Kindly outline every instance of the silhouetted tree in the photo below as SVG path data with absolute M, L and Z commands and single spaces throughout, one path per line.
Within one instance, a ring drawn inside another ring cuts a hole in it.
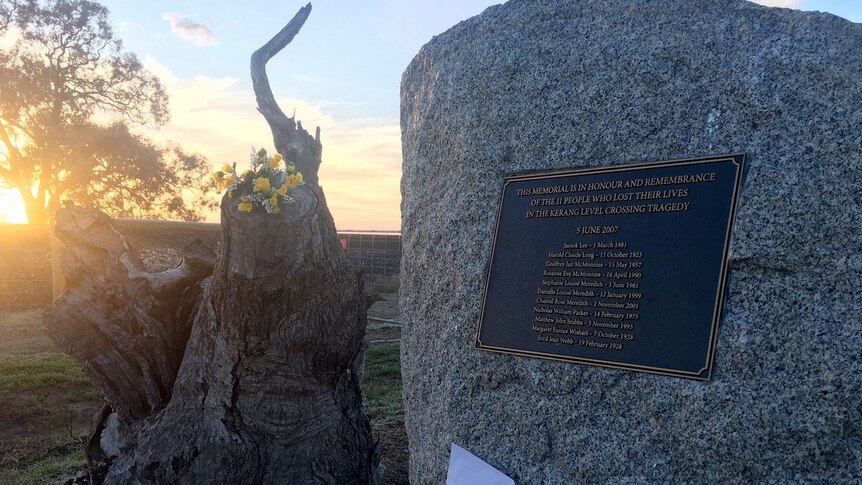
M 211 198 L 203 195 L 210 190 L 207 175 L 210 166 L 203 157 L 186 153 L 178 146 L 161 147 L 130 130 L 130 125 L 163 124 L 168 120 L 168 98 L 160 81 L 146 70 L 135 55 L 125 51 L 108 23 L 108 10 L 100 4 L 85 0 L 51 0 L 47 2 L 0 0 L 0 31 L 7 46 L 0 49 L 0 185 L 17 189 L 23 199 L 30 223 L 45 223 L 51 218 L 62 199 L 99 208 L 118 217 L 167 217 L 193 220 L 202 219 L 203 210 L 215 206 Z M 96 122 L 97 118 L 111 120 L 106 123 Z

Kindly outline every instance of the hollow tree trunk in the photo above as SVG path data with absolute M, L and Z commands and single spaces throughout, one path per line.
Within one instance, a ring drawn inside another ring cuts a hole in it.
M 252 58 L 252 75 L 260 109 L 272 128 L 277 150 L 298 165 L 307 181 L 291 193 L 295 201 L 279 214 L 240 213 L 234 200 L 223 198 L 221 208 L 222 245 L 214 259 L 199 242 L 189 245 L 179 268 L 155 275 L 142 271 L 121 234 L 107 217 L 95 210 L 65 209 L 58 212 L 57 233 L 68 249 L 62 264 L 69 281 L 65 292 L 45 314 L 51 337 L 78 360 L 111 404 L 97 420 L 89 456 L 109 459 L 110 469 L 105 483 L 327 483 L 377 483 L 382 472 L 367 417 L 362 413 L 360 387 L 366 312 L 361 282 L 343 254 L 317 175 L 321 153 L 318 131 L 314 138 L 277 107 L 264 73 L 265 62 L 290 42 L 310 13 L 310 4 Z
M 320 188 L 309 184 L 294 192 L 295 202 L 278 216 L 239 213 L 233 203 L 222 201 L 223 245 L 193 321 L 192 332 L 172 398 L 139 443 L 136 462 L 138 478 L 155 483 L 193 482 L 232 483 L 369 483 L 378 466 L 368 422 L 362 412 L 357 367 L 364 353 L 365 308 L 361 285 L 343 255 Z

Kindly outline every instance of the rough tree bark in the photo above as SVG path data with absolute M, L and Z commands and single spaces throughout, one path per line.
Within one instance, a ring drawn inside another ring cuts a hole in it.
M 382 472 L 367 417 L 362 413 L 360 387 L 366 312 L 361 282 L 343 254 L 317 175 L 322 153 L 318 130 L 314 137 L 279 109 L 265 76 L 265 63 L 292 40 L 311 11 L 309 3 L 276 36 L 253 55 L 251 69 L 259 109 L 271 127 L 277 151 L 296 163 L 307 183 L 292 192 L 295 201 L 278 215 L 239 212 L 234 200 L 223 198 L 221 208 L 222 244 L 216 257 L 201 243 L 193 243 L 185 249 L 183 262 L 177 269 L 155 274 L 145 272 L 111 219 L 95 210 L 71 208 L 58 211 L 57 236 L 66 244 L 63 265 L 68 287 L 45 315 L 52 340 L 78 360 L 110 405 L 98 416 L 88 456 L 110 462 L 105 483 L 141 484 L 194 483 L 377 483 Z

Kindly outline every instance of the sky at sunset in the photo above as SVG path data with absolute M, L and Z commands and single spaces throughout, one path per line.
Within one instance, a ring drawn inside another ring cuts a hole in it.
M 412 0 L 364 1 L 317 0 L 309 19 L 295 40 L 268 64 L 269 80 L 283 110 L 296 116 L 310 132 L 319 125 L 324 149 L 320 178 L 338 229 L 399 230 L 401 161 L 399 115 L 400 76 L 412 58 L 431 37 L 499 2 L 491 0 Z M 248 71 L 249 55 L 282 28 L 304 2 L 277 1 L 241 2 L 190 0 L 180 2 L 156 0 L 141 2 L 101 0 L 111 10 L 111 22 L 127 50 L 135 52 L 162 81 L 171 97 L 171 121 L 159 129 L 145 128 L 147 134 L 160 141 L 171 140 L 207 156 L 215 167 L 235 161 L 244 168 L 251 146 L 272 148 L 271 134 L 264 120 L 256 111 Z M 833 13 L 862 23 L 862 0 L 763 0 L 757 3 Z M 23 209 L 12 191 L 0 191 L 0 222 L 24 222 Z M 215 212 L 208 220 L 217 221 Z

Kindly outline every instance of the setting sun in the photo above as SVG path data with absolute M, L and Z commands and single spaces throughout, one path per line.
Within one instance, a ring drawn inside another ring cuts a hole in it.
M 19 194 L 13 189 L 0 189 L 0 223 L 26 224 L 28 222 L 23 202 Z

